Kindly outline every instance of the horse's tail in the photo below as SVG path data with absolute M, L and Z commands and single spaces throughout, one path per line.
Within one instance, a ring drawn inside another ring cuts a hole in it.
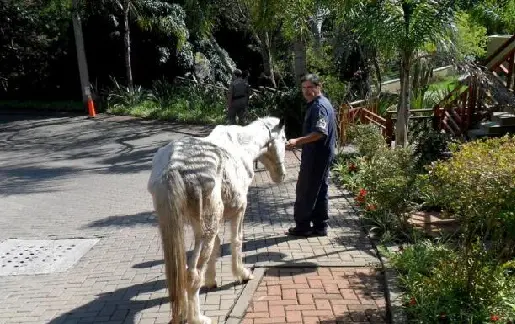
M 159 221 L 159 225 L 162 238 L 162 244 L 164 256 L 166 278 L 168 285 L 169 298 L 173 315 L 172 323 L 178 323 L 187 316 L 183 313 L 187 301 L 185 296 L 186 284 L 187 280 L 186 273 L 186 262 L 184 236 L 184 206 L 186 202 L 185 186 L 180 173 L 176 170 L 169 170 L 166 177 L 166 183 L 155 192 L 156 200 L 156 211 Z

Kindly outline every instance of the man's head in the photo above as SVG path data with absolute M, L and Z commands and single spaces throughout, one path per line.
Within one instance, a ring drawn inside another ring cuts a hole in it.
M 235 69 L 233 72 L 233 74 L 235 78 L 239 78 L 242 77 L 242 71 L 239 69 Z
M 321 83 L 318 77 L 314 74 L 307 74 L 301 78 L 302 90 L 303 95 L 307 102 L 311 102 L 313 99 L 321 94 Z

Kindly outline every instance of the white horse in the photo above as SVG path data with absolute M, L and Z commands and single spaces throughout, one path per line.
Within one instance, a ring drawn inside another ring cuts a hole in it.
M 172 323 L 178 323 L 186 318 L 190 324 L 211 323 L 209 318 L 200 314 L 199 291 L 204 282 L 207 288 L 216 287 L 216 263 L 220 248 L 219 229 L 225 220 L 231 220 L 232 272 L 239 282 L 252 279 L 251 271 L 243 266 L 242 257 L 243 219 L 247 204 L 247 192 L 254 176 L 253 161 L 258 160 L 263 163 L 275 183 L 283 182 L 285 175 L 284 157 L 286 140 L 283 120 L 273 117 L 265 117 L 257 120 L 246 126 L 217 126 L 208 137 L 185 137 L 171 142 L 157 151 L 152 161 L 152 170 L 148 184 L 148 189 L 152 196 L 153 204 L 158 217 L 164 255 L 166 276 L 172 312 Z M 184 239 L 184 227 L 187 223 L 192 226 L 195 239 L 193 252 L 186 266 L 186 253 Z

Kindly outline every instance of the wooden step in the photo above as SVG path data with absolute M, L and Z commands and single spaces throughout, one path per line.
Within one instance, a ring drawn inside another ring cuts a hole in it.
M 493 112 L 492 121 L 497 122 L 502 126 L 515 126 L 515 115 L 510 113 L 504 112 Z
M 515 133 L 515 125 L 511 126 L 504 126 L 499 123 L 501 122 L 491 121 L 487 121 L 485 122 L 481 122 L 480 124 L 482 129 L 486 131 L 488 136 L 495 135 L 503 135 L 507 133 Z

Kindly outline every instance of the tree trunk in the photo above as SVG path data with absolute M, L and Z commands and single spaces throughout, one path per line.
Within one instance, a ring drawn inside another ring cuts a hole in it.
M 257 36 L 259 40 L 262 55 L 263 59 L 263 65 L 265 76 L 270 77 L 270 80 L 274 88 L 276 88 L 275 76 L 274 74 L 273 61 L 271 51 L 271 43 L 269 33 L 265 31 L 261 34 Z
M 294 54 L 295 58 L 294 60 L 295 82 L 299 87 L 301 83 L 300 81 L 302 76 L 306 74 L 307 67 L 306 60 L 306 45 L 304 40 L 300 36 L 294 43 Z
M 78 5 L 79 0 L 73 0 L 72 21 L 73 29 L 75 38 L 77 57 L 78 67 L 79 71 L 84 108 L 87 112 L 87 106 L 88 96 L 92 95 L 89 82 L 88 68 L 83 38 L 79 4 Z
M 382 90 L 382 76 L 381 71 L 378 60 L 377 55 L 377 50 L 374 49 L 373 54 L 373 58 L 372 58 L 375 71 L 376 75 L 377 83 L 377 94 L 380 95 Z
M 130 0 L 125 0 L 124 5 L 124 36 L 125 54 L 125 58 L 127 85 L 132 92 L 133 86 L 133 81 L 131 63 L 131 46 L 130 29 L 129 22 L 130 4 Z
M 399 104 L 397 112 L 396 135 L 396 146 L 406 147 L 408 143 L 408 123 L 410 108 L 410 76 L 411 54 L 404 51 L 401 55 L 400 84 L 400 97 Z

